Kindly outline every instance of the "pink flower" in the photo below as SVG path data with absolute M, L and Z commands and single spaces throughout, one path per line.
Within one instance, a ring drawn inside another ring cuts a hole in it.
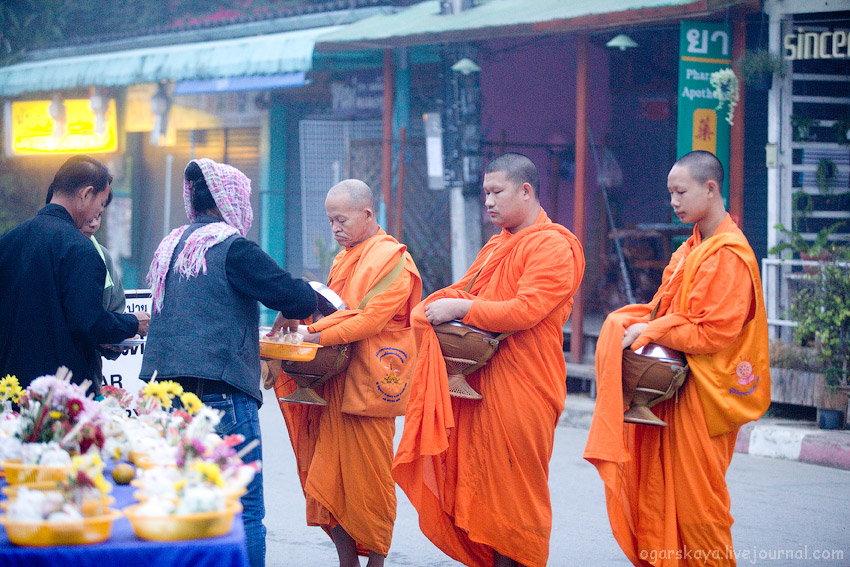
M 230 447 L 234 447 L 242 443 L 245 439 L 243 435 L 239 434 L 232 434 L 223 438 L 223 443 Z

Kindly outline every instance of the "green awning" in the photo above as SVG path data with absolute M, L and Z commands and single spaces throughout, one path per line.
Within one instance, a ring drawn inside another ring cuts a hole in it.
M 143 48 L 58 58 L 21 63 L 0 68 L 0 96 L 12 96 L 30 92 L 49 91 L 90 86 L 122 86 L 169 80 L 204 79 L 279 74 L 309 71 L 312 67 L 313 48 L 317 36 L 340 30 L 342 26 L 325 26 L 315 28 L 230 39 Z
M 456 14 L 440 15 L 440 1 L 428 0 L 396 13 L 379 15 L 364 19 L 317 38 L 316 51 L 357 50 L 446 42 L 480 40 L 498 37 L 530 35 L 605 28 L 614 26 L 635 25 L 646 22 L 705 14 L 726 6 L 741 3 L 741 0 L 583 0 L 485 0 L 482 4 Z

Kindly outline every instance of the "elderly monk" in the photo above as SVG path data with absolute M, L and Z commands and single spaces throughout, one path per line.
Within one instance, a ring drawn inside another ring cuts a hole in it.
M 327 285 L 340 296 L 349 308 L 320 319 L 309 327 L 304 339 L 324 346 L 355 343 L 348 370 L 319 387 L 316 391 L 329 402 L 327 406 L 303 406 L 280 402 L 297 461 L 298 471 L 307 502 L 307 524 L 323 527 L 330 535 L 337 549 L 341 567 L 359 566 L 358 554 L 368 555 L 368 566 L 381 567 L 389 550 L 396 511 L 395 488 L 391 473 L 395 416 L 403 414 L 407 395 L 391 396 L 391 401 L 379 400 L 376 414 L 367 407 L 349 404 L 349 397 L 367 387 L 366 397 L 388 391 L 381 386 L 383 369 L 373 366 L 380 359 L 369 345 L 383 345 L 395 353 L 402 353 L 407 362 L 395 358 L 395 370 L 409 368 L 408 377 L 415 362 L 415 342 L 410 324 L 410 312 L 421 299 L 422 285 L 420 275 L 405 247 L 378 227 L 371 189 L 362 181 L 350 179 L 331 187 L 324 204 L 334 238 L 344 249 L 335 257 Z M 278 396 L 283 397 L 294 391 L 296 385 L 282 372 L 274 388 Z M 366 295 L 383 280 L 390 286 L 371 297 L 362 309 L 357 308 Z M 388 276 L 400 263 L 403 268 L 394 279 Z
M 502 231 L 487 242 L 462 280 L 433 294 L 414 310 L 413 321 L 420 349 L 401 442 L 393 464 L 393 475 L 418 512 L 421 531 L 450 557 L 469 566 L 522 565 L 541 567 L 547 564 L 552 518 L 547 471 L 553 447 L 555 428 L 564 407 L 566 392 L 562 329 L 570 314 L 573 298 L 584 274 L 584 258 L 581 245 L 571 232 L 550 220 L 538 202 L 539 177 L 535 165 L 522 154 L 505 154 L 488 163 L 483 183 L 487 213 Z M 487 364 L 467 377 L 470 385 L 484 397 L 479 400 L 450 398 L 446 366 L 432 325 L 455 319 L 490 332 L 510 333 Z
M 692 235 L 673 255 L 663 274 L 661 286 L 650 305 L 628 305 L 609 315 L 600 334 L 596 354 L 598 398 L 584 457 L 596 466 L 605 486 L 608 513 L 614 536 L 634 565 L 735 565 L 731 534 L 730 498 L 725 479 L 740 426 L 761 416 L 770 403 L 770 388 L 767 327 L 758 263 L 744 235 L 725 210 L 721 194 L 724 170 L 714 154 L 698 150 L 679 158 L 667 177 L 673 211 L 684 223 L 696 223 Z M 651 342 L 685 352 L 691 373 L 675 397 L 655 405 L 651 410 L 669 426 L 663 427 L 623 423 L 622 358 L 623 348 L 637 349 Z

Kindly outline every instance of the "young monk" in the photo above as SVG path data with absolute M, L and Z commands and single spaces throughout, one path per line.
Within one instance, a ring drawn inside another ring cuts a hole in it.
M 663 274 L 662 283 L 651 304 L 626 306 L 608 315 L 598 341 L 596 359 L 598 398 L 584 457 L 596 466 L 604 483 L 610 523 L 616 540 L 633 564 L 673 566 L 694 565 L 735 565 L 731 534 L 730 498 L 725 480 L 740 426 L 761 416 L 770 403 L 770 387 L 767 326 L 758 263 L 744 235 L 725 210 L 721 194 L 724 170 L 715 156 L 707 151 L 694 151 L 680 158 L 667 176 L 672 209 L 683 222 L 695 224 L 692 236 L 675 252 Z M 653 407 L 652 411 L 669 426 L 663 427 L 623 423 L 621 368 L 623 348 L 637 349 L 651 342 L 685 352 L 691 372 L 676 396 Z M 649 315 L 657 303 L 656 318 Z
M 360 387 L 372 388 L 375 393 L 405 390 L 397 384 L 383 384 L 387 366 L 410 376 L 415 362 L 415 343 L 410 323 L 410 311 L 421 301 L 422 285 L 419 273 L 405 246 L 381 229 L 376 220 L 371 189 L 363 181 L 348 179 L 331 188 L 326 197 L 325 208 L 334 238 L 344 249 L 335 257 L 327 285 L 340 296 L 348 308 L 312 323 L 304 340 L 325 346 L 353 343 L 352 358 L 347 370 L 317 388 L 317 393 L 329 402 L 327 406 L 306 406 L 280 402 L 296 458 L 300 480 L 306 497 L 308 525 L 321 526 L 329 533 L 337 549 L 341 567 L 359 567 L 358 553 L 369 556 L 368 567 L 381 567 L 389 550 L 396 511 L 395 485 L 391 475 L 395 416 L 403 414 L 407 395 L 389 394 L 377 402 L 396 407 L 372 409 L 368 406 L 355 406 L 345 399 Z M 293 392 L 297 386 L 282 372 L 274 387 L 280 399 Z M 390 284 L 384 290 L 374 294 L 362 309 L 358 308 L 362 300 L 382 280 Z M 383 344 L 395 355 L 388 357 L 374 351 Z M 398 265 L 404 266 L 397 276 L 384 279 Z M 372 412 L 385 417 L 371 417 Z
M 552 519 L 548 480 L 548 466 L 553 448 L 555 428 L 564 407 L 566 393 L 562 330 L 585 269 L 582 247 L 572 232 L 550 220 L 538 202 L 539 177 L 535 165 L 525 156 L 508 153 L 488 163 L 483 183 L 487 213 L 502 232 L 489 239 L 461 281 L 430 296 L 413 311 L 413 323 L 420 349 L 401 442 L 393 464 L 393 475 L 418 512 L 421 531 L 448 556 L 467 565 L 482 567 L 520 565 L 544 567 L 547 562 Z M 450 398 L 446 366 L 432 325 L 455 319 L 479 328 L 500 333 L 514 332 L 502 341 L 487 365 L 467 376 L 470 385 L 484 397 L 480 400 Z

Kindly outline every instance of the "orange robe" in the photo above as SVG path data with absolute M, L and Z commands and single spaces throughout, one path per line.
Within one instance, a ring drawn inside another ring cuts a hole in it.
M 305 494 L 308 525 L 321 526 L 327 531 L 339 524 L 354 539 L 361 555 L 372 551 L 385 555 L 389 552 L 396 511 L 395 488 L 391 473 L 395 419 L 364 417 L 341 413 L 346 375 L 341 373 L 315 390 L 328 401 L 328 406 L 310 406 L 279 402 L 296 457 L 299 477 Z M 311 332 L 321 331 L 321 345 L 350 343 L 384 332 L 397 332 L 409 327 L 410 310 L 421 300 L 422 284 L 418 271 L 409 256 L 405 268 L 390 287 L 373 297 L 361 312 L 340 311 L 311 325 Z M 353 310 L 371 288 L 398 263 L 406 248 L 382 230 L 377 235 L 341 252 L 335 257 L 328 284 Z M 274 388 L 278 397 L 284 397 L 295 390 L 295 383 L 282 372 Z
M 597 401 L 584 457 L 596 466 L 604 483 L 609 517 L 615 539 L 634 565 L 735 565 L 731 534 L 730 498 L 725 479 L 740 425 L 761 415 L 769 405 L 769 364 L 767 354 L 767 329 L 757 262 L 742 233 L 727 214 L 713 236 L 703 241 L 698 230 L 674 253 L 662 277 L 662 284 L 651 305 L 629 305 L 607 316 L 596 350 Z M 636 349 L 651 341 L 685 352 L 692 371 L 676 396 L 651 408 L 667 424 L 667 428 L 623 423 L 621 368 L 623 331 L 633 323 L 650 321 L 650 310 L 660 300 L 658 314 L 631 348 Z M 735 365 L 740 368 L 750 364 L 739 357 L 751 358 L 753 372 L 736 378 Z M 731 372 L 719 372 L 716 367 L 721 362 L 730 364 Z
M 393 476 L 418 512 L 421 531 L 446 554 L 467 565 L 492 567 L 493 549 L 528 566 L 546 566 L 552 521 L 547 471 L 553 447 L 555 427 L 564 407 L 566 393 L 562 330 L 584 271 L 584 256 L 578 240 L 565 228 L 550 221 L 542 209 L 534 225 L 514 234 L 503 230 L 485 245 L 464 277 L 457 283 L 433 294 L 414 310 L 413 323 L 419 343 L 419 354 L 405 419 L 403 435 L 393 465 Z M 496 332 L 517 331 L 504 340 L 487 365 L 467 376 L 469 384 L 484 396 L 479 401 L 449 397 L 446 368 L 436 336 L 424 315 L 424 305 L 440 297 L 461 297 L 474 300 L 463 323 Z M 469 293 L 461 291 L 484 265 Z

